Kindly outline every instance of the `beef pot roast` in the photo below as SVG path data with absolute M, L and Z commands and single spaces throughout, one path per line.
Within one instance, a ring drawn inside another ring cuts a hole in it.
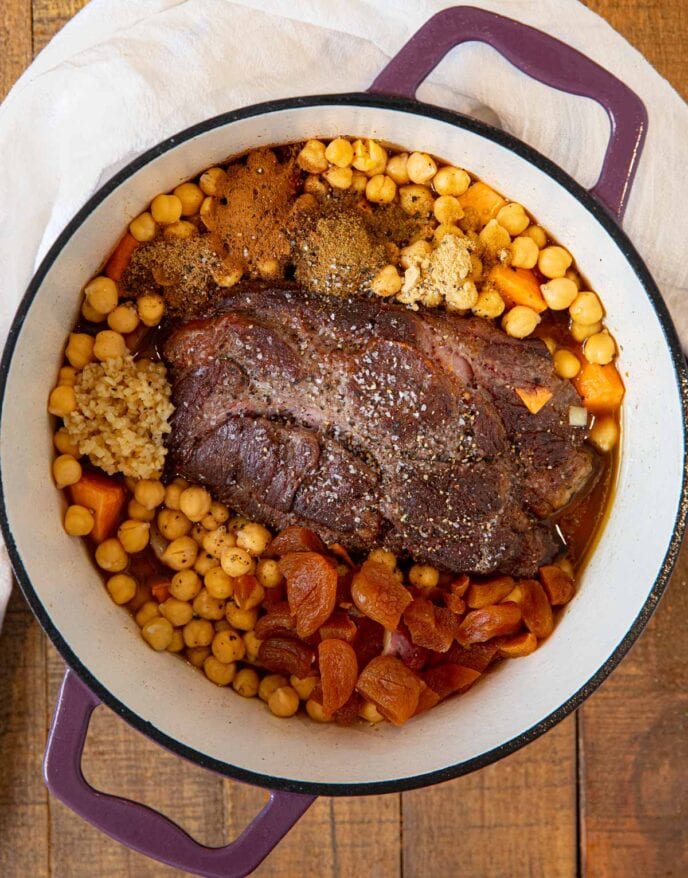
M 428 311 L 418 312 L 380 300 L 319 298 L 289 284 L 242 283 L 202 318 L 173 326 L 163 351 L 170 368 L 175 406 L 168 458 L 169 471 L 203 484 L 229 506 L 276 529 L 301 523 L 355 551 L 382 545 L 455 572 L 529 574 L 552 559 L 559 547 L 550 517 L 593 483 L 599 469 L 594 452 L 585 444 L 586 430 L 569 426 L 568 407 L 581 403 L 571 383 L 555 376 L 549 354 L 541 340 L 514 340 L 483 319 Z M 529 413 L 514 388 L 546 387 L 553 396 L 537 414 Z

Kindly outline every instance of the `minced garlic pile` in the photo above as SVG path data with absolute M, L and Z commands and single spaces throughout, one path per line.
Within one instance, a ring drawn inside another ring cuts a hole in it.
M 76 410 L 66 415 L 64 421 L 68 433 L 81 455 L 86 455 L 92 463 L 111 475 L 120 472 L 126 476 L 142 479 L 155 478 L 161 474 L 166 451 L 162 438 L 171 430 L 169 419 L 174 409 L 170 401 L 171 389 L 166 377 L 165 365 L 147 360 L 136 361 L 128 354 L 123 357 L 106 359 L 102 362 L 87 364 L 75 382 Z

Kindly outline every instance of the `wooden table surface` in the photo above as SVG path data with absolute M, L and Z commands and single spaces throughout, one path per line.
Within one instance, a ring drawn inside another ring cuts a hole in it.
M 373 798 L 320 799 L 255 874 L 283 878 L 326 876 L 521 878 L 655 878 L 688 874 L 688 545 L 665 597 L 643 636 L 613 675 L 581 709 L 531 745 L 492 766 L 461 779 L 419 791 Z M 92 878 L 172 876 L 182 874 L 121 848 L 49 797 L 41 779 L 41 759 L 63 665 L 18 593 L 14 593 L 0 640 L 0 875 L 4 878 Z M 170 755 L 120 721 L 107 709 L 99 708 L 91 725 L 84 770 L 91 783 L 107 791 L 136 798 L 162 810 L 205 844 L 216 845 L 231 840 L 265 801 L 263 792 L 221 779 Z M 588 5 L 603 15 L 643 53 L 685 98 L 688 94 L 688 67 L 685 60 L 688 24 L 684 3 L 671 0 L 589 0 Z M 0 0 L 0 98 L 57 30 L 85 4 L 84 0 Z

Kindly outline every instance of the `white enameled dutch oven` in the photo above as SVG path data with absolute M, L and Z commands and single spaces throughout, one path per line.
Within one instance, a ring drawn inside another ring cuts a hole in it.
M 657 288 L 619 223 L 645 136 L 646 114 L 642 103 L 621 82 L 576 51 L 529 27 L 471 7 L 456 7 L 433 17 L 379 76 L 369 93 L 287 99 L 235 111 L 195 126 L 142 155 L 101 189 L 70 223 L 40 267 L 19 309 L 2 362 L 1 465 L 3 530 L 18 580 L 34 612 L 70 667 L 60 696 L 46 758 L 46 777 L 51 790 L 77 812 L 129 846 L 178 867 L 207 876 L 245 875 L 252 870 L 318 795 L 360 795 L 405 790 L 452 778 L 487 764 L 533 740 L 577 707 L 606 677 L 639 635 L 667 583 L 684 529 L 686 493 L 684 478 L 686 377 L 680 346 Z M 465 168 L 525 206 L 574 254 L 580 269 L 604 300 L 609 328 L 620 345 L 619 365 L 626 384 L 619 474 L 611 514 L 580 581 L 577 596 L 563 612 L 553 635 L 527 660 L 506 663 L 462 697 L 444 703 L 400 729 L 388 724 L 347 728 L 296 718 L 288 722 L 272 716 L 261 704 L 212 685 L 192 667 L 168 655 L 153 653 L 141 638 L 133 620 L 108 599 L 83 542 L 64 538 L 62 500 L 48 476 L 53 437 L 45 402 L 79 306 L 75 294 L 112 249 L 129 221 L 156 196 L 205 168 L 252 147 L 343 134 L 370 137 L 427 151 Z M 590 193 L 541 155 L 501 131 L 414 99 L 416 87 L 453 46 L 469 40 L 487 41 L 526 73 L 551 86 L 599 100 L 611 118 L 611 139 L 599 182 Z M 233 845 L 216 850 L 198 845 L 167 819 L 145 807 L 94 791 L 84 782 L 79 765 L 90 711 L 102 700 L 133 726 L 176 753 L 214 771 L 276 791 L 260 816 Z

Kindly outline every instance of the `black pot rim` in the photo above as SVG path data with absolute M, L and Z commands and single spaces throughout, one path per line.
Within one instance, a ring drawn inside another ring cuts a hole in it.
M 682 402 L 685 462 L 688 427 L 688 374 L 681 346 L 666 306 L 645 264 L 619 225 L 589 193 L 557 165 L 513 136 L 486 124 L 452 111 L 410 99 L 360 93 L 349 93 L 288 98 L 260 103 L 219 115 L 195 125 L 171 137 L 139 156 L 113 177 L 83 206 L 65 228 L 41 263 L 21 302 L 10 330 L 0 366 L 0 423 L 2 418 L 9 367 L 24 320 L 45 277 L 68 241 L 103 200 L 141 168 L 178 145 L 204 133 L 242 119 L 296 108 L 324 106 L 363 106 L 404 112 L 416 116 L 429 117 L 478 134 L 514 152 L 567 189 L 608 232 L 638 277 L 659 319 L 674 366 L 678 392 Z M 14 571 L 27 602 L 64 660 L 102 701 L 131 725 L 167 749 L 198 765 L 236 780 L 270 789 L 314 795 L 341 796 L 382 794 L 409 790 L 450 780 L 486 766 L 526 745 L 554 726 L 582 704 L 601 684 L 626 654 L 643 630 L 667 586 L 681 546 L 688 512 L 688 474 L 684 465 L 684 478 L 673 531 L 666 554 L 651 591 L 627 633 L 604 664 L 574 695 L 536 724 L 507 742 L 467 761 L 420 775 L 366 783 L 316 783 L 262 774 L 212 758 L 168 736 L 133 711 L 110 692 L 83 664 L 53 624 L 31 583 L 15 543 L 7 513 L 2 474 L 0 470 L 0 524 Z

